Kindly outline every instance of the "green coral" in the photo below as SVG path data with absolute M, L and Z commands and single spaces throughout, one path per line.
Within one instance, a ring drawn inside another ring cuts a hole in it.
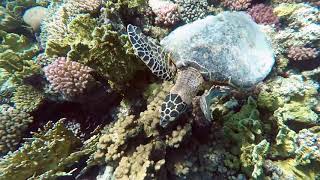
M 4 31 L 0 31 L 0 35 L 3 39 L 0 45 L 0 68 L 4 69 L 10 75 L 7 78 L 11 80 L 15 83 L 20 84 L 24 78 L 28 77 L 34 74 L 40 73 L 40 67 L 31 59 L 39 52 L 39 48 L 36 44 L 32 43 L 29 39 L 22 35 L 18 35 L 13 33 L 8 33 Z
M 22 24 L 23 24 L 21 20 L 16 17 L 5 8 L 1 6 L 0 7 L 0 30 L 3 30 L 8 32 L 12 32 L 23 26 Z
M 277 117 L 278 121 L 280 121 L 284 123 L 288 123 L 288 121 L 294 120 L 295 123 L 310 124 L 315 124 L 319 123 L 318 116 L 314 111 L 310 109 L 310 107 L 305 106 L 301 106 L 301 103 L 297 102 L 292 102 L 290 103 L 284 104 L 283 107 L 278 108 L 274 113 L 275 117 Z
M 274 8 L 274 12 L 277 16 L 282 17 L 289 16 L 296 10 L 300 7 L 302 6 L 300 4 L 290 3 L 283 3 L 278 6 Z
M 287 78 L 277 77 L 263 86 L 261 91 L 258 96 L 258 103 L 259 107 L 272 113 L 276 119 L 278 125 L 281 126 L 289 120 L 293 122 L 307 125 L 317 123 L 318 116 L 313 110 L 318 102 L 316 96 L 318 92 L 319 85 L 315 82 L 311 80 L 306 80 L 300 75 L 292 75 Z
M 281 126 L 283 127 L 279 127 L 279 130 L 275 140 L 276 140 L 276 144 L 274 144 L 271 148 L 272 153 L 270 154 L 274 157 L 293 157 L 291 156 L 295 155 L 295 151 L 297 147 L 296 144 L 296 139 L 297 135 L 294 131 L 290 129 L 286 126 Z
M 68 172 L 66 172 L 66 167 L 70 167 L 82 157 L 87 156 L 95 150 L 95 146 L 97 142 L 97 138 L 93 138 L 91 139 L 77 151 L 75 150 L 80 147 L 80 140 L 75 137 L 73 133 L 64 127 L 62 119 L 56 123 L 48 122 L 44 129 L 38 133 L 34 133 L 31 139 L 23 144 L 23 146 L 13 153 L 3 157 L 0 162 L 0 179 L 55 179 L 60 176 L 72 175 Z
M 228 113 L 224 118 L 224 122 L 223 129 L 226 136 L 231 138 L 240 145 L 243 144 L 255 142 L 257 139 L 257 137 L 260 137 L 262 133 L 262 124 L 259 117 L 259 112 L 257 109 L 257 105 L 254 99 L 250 97 L 249 96 L 247 103 L 248 104 L 243 105 L 240 111 L 236 113 L 232 112 Z
M 122 35 L 115 31 L 113 29 L 111 25 L 104 25 L 98 26 L 98 22 L 88 14 L 83 14 L 75 17 L 68 25 L 68 33 L 64 39 L 54 39 L 48 40 L 47 45 L 46 54 L 49 56 L 60 56 L 66 53 L 68 58 L 71 60 L 77 61 L 90 67 L 96 70 L 96 71 L 110 80 L 112 85 L 122 85 L 134 77 L 134 73 L 139 69 L 144 67 L 137 58 L 133 54 L 128 39 L 127 35 Z
M 44 94 L 41 92 L 32 87 L 32 86 L 23 85 L 18 87 L 17 87 L 13 97 L 12 100 L 14 102 L 15 106 L 18 110 L 22 110 L 26 112 L 31 112 L 37 109 L 44 99 Z

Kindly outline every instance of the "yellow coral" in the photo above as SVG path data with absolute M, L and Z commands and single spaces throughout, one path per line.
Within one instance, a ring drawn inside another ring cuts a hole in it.
M 274 12 L 277 16 L 281 17 L 285 16 L 289 16 L 296 10 L 300 7 L 302 6 L 298 4 L 292 4 L 284 3 L 282 4 L 281 4 L 275 8 L 274 7 Z
M 164 163 L 164 154 L 157 154 L 157 150 L 158 151 L 162 148 L 163 144 L 159 141 L 156 141 L 145 145 L 141 145 L 137 147 L 135 152 L 129 157 L 123 157 L 120 162 L 118 167 L 116 168 L 114 173 L 115 179 L 122 180 L 127 180 L 132 179 L 139 180 L 150 179 L 154 179 L 157 177 L 156 174 L 160 169 L 158 166 L 162 166 Z M 157 169 L 155 165 L 155 164 L 157 164 Z
M 35 90 L 32 86 L 22 85 L 17 88 L 12 99 L 15 104 L 15 106 L 18 110 L 22 110 L 26 112 L 31 112 L 37 109 L 42 102 L 43 102 L 44 96 L 40 91 Z

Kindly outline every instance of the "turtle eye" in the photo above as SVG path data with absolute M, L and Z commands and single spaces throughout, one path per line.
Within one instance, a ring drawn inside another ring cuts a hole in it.
M 162 105 L 161 107 L 160 114 L 160 124 L 162 127 L 166 127 L 169 123 L 176 120 L 180 115 L 186 111 L 187 105 L 185 102 L 183 102 L 179 94 L 171 94 L 170 92 L 170 94 L 166 96 L 165 100 Z

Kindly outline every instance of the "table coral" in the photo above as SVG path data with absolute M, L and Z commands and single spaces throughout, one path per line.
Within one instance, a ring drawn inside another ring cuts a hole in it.
M 15 109 L 15 108 L 8 105 L 1 105 L 0 108 L 0 154 L 4 154 L 8 152 L 8 151 L 12 151 L 16 149 L 20 142 L 23 136 L 23 134 L 33 120 L 33 117 L 28 114 L 28 113 Z

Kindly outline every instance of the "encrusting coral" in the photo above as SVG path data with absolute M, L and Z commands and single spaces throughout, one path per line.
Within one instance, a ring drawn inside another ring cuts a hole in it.
M 30 124 L 32 123 L 33 119 L 28 113 L 15 109 L 15 108 L 8 105 L 1 105 L 0 108 L 0 154 L 4 154 L 8 152 L 8 151 L 12 151 L 16 149 L 20 142 L 23 136 L 23 134 Z
M 46 77 L 52 87 L 54 91 L 63 95 L 65 99 L 71 99 L 83 94 L 86 89 L 87 89 L 95 83 L 94 79 L 90 73 L 94 70 L 77 62 L 72 61 L 68 61 L 65 57 L 58 57 L 54 62 L 47 66 L 43 68 Z

